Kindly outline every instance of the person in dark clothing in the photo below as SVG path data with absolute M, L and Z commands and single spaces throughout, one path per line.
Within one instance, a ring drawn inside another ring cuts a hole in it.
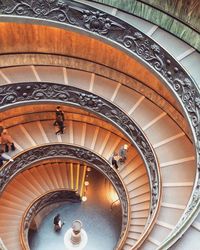
M 120 168 L 119 167 L 118 165 L 119 155 L 115 152 L 114 152 L 111 157 L 110 160 L 112 166 L 116 169 Z
M 0 167 L 3 166 L 3 162 L 6 160 L 3 156 L 2 154 L 5 152 L 2 150 L 0 150 Z
M 57 116 L 57 117 L 56 121 L 59 128 L 59 130 L 55 133 L 57 134 L 61 133 L 62 135 L 64 132 L 64 122 L 61 115 Z
M 0 135 L 1 135 L 4 129 L 4 127 L 2 126 L 0 126 Z
M 60 106 L 57 106 L 56 109 L 56 113 L 55 111 L 56 116 L 55 123 L 54 121 L 54 126 L 58 125 L 58 117 L 61 117 L 63 122 L 64 122 L 65 118 L 64 117 L 64 113 Z
M 60 231 L 62 227 L 62 226 L 65 224 L 61 222 L 60 214 L 58 214 L 54 217 L 53 221 L 54 225 L 54 230 L 56 231 Z

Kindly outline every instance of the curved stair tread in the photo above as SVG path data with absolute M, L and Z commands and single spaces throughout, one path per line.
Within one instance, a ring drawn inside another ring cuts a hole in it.
M 127 178 L 132 175 L 130 175 L 126 176 L 126 178 L 124 178 L 125 183 L 127 181 L 128 183 L 126 184 L 132 183 L 145 174 L 145 168 L 142 173 L 142 169 L 138 168 L 139 169 L 137 174 L 137 167 L 136 167 L 136 171 L 134 171 L 134 178 L 136 178 L 132 180 L 132 177 L 131 179 Z M 101 130 L 100 134 L 98 130 L 98 133 L 97 138 L 95 142 L 99 142 L 100 141 L 101 143 L 98 144 L 101 146 L 95 147 L 99 149 L 98 150 L 103 152 L 106 149 L 100 149 L 102 148 L 102 140 L 104 143 L 105 139 L 104 134 L 102 129 L 98 129 Z M 131 167 L 129 169 L 128 166 L 125 167 L 123 169 L 122 168 L 120 172 L 125 174 L 129 174 L 128 173 L 127 171 L 131 171 Z M 49 127 L 51 126 L 51 122 L 49 122 L 45 122 L 46 126 L 46 128 Z M 81 131 L 77 129 L 78 127 L 77 125 L 76 129 L 70 129 L 74 132 L 73 133 L 76 131 L 78 132 Z M 146 193 L 149 192 L 149 189 L 145 190 L 145 192 L 143 188 L 142 192 Z M 137 165 L 137 160 L 133 166 L 138 166 Z M 80 138 L 80 136 L 75 136 L 77 137 L 72 136 L 75 138 Z M 73 122 L 71 126 L 76 123 L 77 122 Z M 52 139 L 53 138 L 49 138 L 50 143 Z M 43 126 L 45 132 L 45 126 Z M 132 191 L 131 195 L 134 195 Z M 74 142 L 74 138 L 73 141 L 71 138 L 72 142 Z M 50 132 L 48 131 L 46 134 L 47 134 Z M 133 159 L 134 157 L 134 152 L 133 154 Z M 87 137 L 87 134 L 84 136 Z M 174 209 L 171 210 L 174 212 Z M 54 182 L 56 181 L 54 178 Z M 44 123 L 42 122 L 41 122 L 42 124 Z M 48 127 L 48 123 L 49 123 L 49 125 Z M 108 131 L 104 132 L 107 133 L 107 132 Z M 106 145 L 106 143 L 103 144 Z M 119 143 L 118 146 L 120 146 Z M 130 165 L 131 166 L 132 164 L 130 164 Z M 87 131 L 86 129 L 85 131 Z M 129 161 L 131 162 L 131 160 Z M 131 155 L 132 157 L 132 154 Z M 166 218 L 166 215 L 165 216 Z
M 133 106 L 130 109 L 130 105 L 125 109 L 127 107 L 123 107 L 124 111 L 137 121 L 142 128 L 143 128 L 149 137 L 149 134 L 156 134 L 156 137 L 152 137 L 152 143 L 158 156 L 158 158 L 161 164 L 161 176 L 162 174 L 162 168 L 165 167 L 177 164 L 181 162 L 194 161 L 193 157 L 194 153 L 192 149 L 192 145 L 186 135 L 183 135 L 181 131 L 178 126 L 174 126 L 174 123 L 169 116 L 165 115 L 162 110 L 153 104 L 148 100 L 146 98 L 142 98 L 142 96 L 135 95 L 135 99 L 132 99 Z M 94 93 L 104 97 L 112 102 L 118 99 L 117 105 L 121 106 L 119 101 L 121 93 L 121 86 L 116 90 L 116 83 L 109 83 L 108 91 L 105 91 L 105 87 L 101 92 L 98 85 L 98 80 L 97 82 L 95 78 L 93 87 Z M 42 125 L 49 141 L 56 142 L 63 141 L 64 143 L 63 136 L 57 137 L 53 134 L 55 131 L 51 125 L 48 129 L 48 122 L 43 121 Z M 94 148 L 96 147 L 96 150 L 101 153 L 104 151 L 102 144 L 98 144 L 93 142 L 99 142 L 106 144 L 106 140 L 109 140 L 110 136 L 108 132 L 104 137 L 104 141 L 102 142 L 101 130 L 96 132 L 96 140 L 92 140 Z M 70 143 L 74 143 L 79 141 L 79 144 L 81 144 L 80 137 L 74 135 L 74 131 L 78 131 L 77 127 L 74 122 L 69 122 L 69 130 L 65 132 L 67 133 L 69 138 L 68 139 Z M 158 129 L 157 124 L 164 119 L 165 121 L 162 126 L 163 132 L 157 133 Z M 169 129 L 165 129 L 168 125 L 168 120 L 173 128 L 174 134 L 169 134 Z M 35 140 L 31 140 L 28 136 L 27 140 L 29 144 L 34 145 Z M 192 186 L 188 186 L 187 190 L 188 194 L 192 190 Z M 176 183 L 182 183 L 182 179 L 177 179 Z M 185 199 L 184 204 L 187 204 L 188 200 L 188 195 Z M 163 182 L 168 184 L 168 180 L 163 178 Z M 169 219 L 165 216 L 160 221 Z M 87 136 L 86 134 L 81 141 L 83 142 Z M 193 182 L 194 179 L 190 178 L 189 182 Z M 25 130 L 21 128 L 22 132 L 26 134 Z M 170 209 L 174 214 L 175 209 Z M 193 174 L 195 170 L 193 166 L 192 170 Z M 84 125 L 81 130 L 84 131 Z M 134 98 L 134 94 L 130 96 Z M 182 203 L 176 205 L 184 205 Z M 152 242 L 156 242 L 156 238 L 155 241 L 153 239 Z M 124 102 L 121 98 L 121 103 Z M 108 86 L 105 83 L 104 86 Z M 165 154 L 167 150 L 168 154 Z M 161 135 L 159 138 L 159 133 Z M 176 153 L 176 148 L 178 150 Z M 174 167 L 174 171 L 176 170 Z M 165 187 L 165 191 L 167 190 Z
M 53 165 L 45 164 L 49 166 L 46 169 L 47 181 L 44 182 L 44 187 L 39 180 L 44 173 L 44 172 L 38 175 L 36 169 L 32 169 L 28 170 L 26 175 L 29 179 L 33 181 L 34 186 L 38 186 L 40 191 L 44 191 L 48 183 L 52 186 L 58 187 L 59 185 L 63 188 L 63 181 L 61 177 L 62 175 L 57 172 L 61 171 L 59 167 L 53 167 Z M 99 132 L 95 141 L 95 145 L 94 149 L 96 149 L 98 154 L 106 155 L 108 156 L 111 149 L 111 144 L 107 142 L 112 138 L 112 142 L 118 150 L 120 146 L 124 144 L 122 139 L 118 140 L 117 135 L 111 135 L 106 129 L 99 128 Z M 120 170 L 127 174 L 126 171 L 131 171 L 131 166 L 137 170 L 136 177 L 134 177 L 134 174 L 129 174 L 129 185 L 131 185 L 130 182 L 132 182 L 131 176 L 133 176 L 134 187 L 136 191 L 137 188 L 142 184 L 135 180 L 147 173 L 144 167 L 141 160 L 135 163 L 134 162 L 134 157 L 138 158 L 137 153 L 135 149 L 130 148 L 130 154 L 128 155 L 127 164 L 124 168 L 127 168 L 123 171 L 123 168 Z M 138 216 L 134 216 L 138 219 L 138 222 L 142 216 L 140 226 L 140 232 L 145 227 L 144 222 L 148 217 L 148 213 L 149 205 L 145 204 L 150 202 L 150 198 L 149 198 L 140 204 L 141 207 L 144 206 L 144 208 L 133 209 L 133 213 L 138 213 Z M 23 131 L 24 132 L 24 136 L 28 137 L 26 148 L 31 147 L 31 137 L 35 141 L 39 140 L 34 138 L 41 137 L 42 132 L 38 129 L 34 129 L 33 131 L 29 131 L 26 124 L 23 125 L 27 132 Z M 55 136 L 50 137 L 49 134 L 55 129 L 52 125 L 52 121 L 41 121 L 42 126 L 45 133 L 49 140 L 49 142 L 55 142 L 54 140 Z M 80 144 L 80 139 L 82 136 L 82 131 L 87 132 L 87 125 L 85 130 L 78 130 L 78 126 L 70 130 L 77 133 L 76 137 L 73 135 L 71 140 L 72 144 L 76 140 L 76 142 Z M 146 189 L 139 191 L 141 195 L 144 193 L 150 197 L 150 193 L 149 187 L 150 186 L 146 185 Z M 70 183 L 65 182 L 67 187 L 69 185 L 70 188 L 74 188 L 76 182 L 77 176 L 73 178 L 73 183 L 69 182 Z M 17 126 L 16 126 L 9 129 L 10 134 L 13 135 L 17 130 Z M 68 181 L 71 180 L 70 171 L 68 171 L 69 179 Z M 38 126 L 37 122 L 33 122 L 34 126 Z M 63 135 L 61 135 L 63 142 L 70 143 L 63 140 Z M 86 132 L 85 138 L 89 136 Z M 76 122 L 73 122 L 72 125 L 76 124 Z M 24 139 L 20 136 L 20 140 Z M 17 141 L 18 145 L 21 141 Z M 135 206 L 135 201 L 132 205 Z M 31 124 L 29 123 L 29 129 Z M 31 133 L 28 136 L 27 133 Z M 79 142 L 76 138 L 79 138 Z M 141 174 L 140 171 L 140 166 L 141 168 Z M 50 125 L 52 127 L 49 129 Z M 108 144 L 108 149 L 106 148 Z M 136 164 L 136 167 L 133 165 Z M 37 176 L 39 177 L 36 179 Z M 17 138 L 14 139 L 17 140 Z
M 54 67 L 53 66 L 51 71 L 48 70 L 50 69 L 47 67 L 37 67 L 37 71 L 40 79 L 44 81 L 48 81 L 48 80 L 63 83 L 65 80 L 62 74 L 62 68 L 57 67 L 57 68 Z M 18 73 L 12 74 L 11 70 L 10 73 L 11 76 L 10 79 L 17 79 L 23 81 L 25 80 L 30 81 L 34 81 L 35 79 L 35 75 L 34 77 L 33 71 L 30 66 L 25 66 L 24 69 L 20 69 L 20 67 L 18 67 Z M 68 70 L 69 79 L 68 78 L 67 81 L 69 80 L 69 82 L 74 85 L 77 84 L 78 77 L 75 78 L 76 75 L 77 74 L 72 72 L 70 75 L 70 70 Z M 83 81 L 84 82 L 83 84 L 87 90 L 89 87 L 89 83 L 88 85 L 89 79 L 89 77 L 87 78 L 87 73 L 84 73 L 85 77 L 84 79 L 88 79 Z M 28 74 L 26 74 L 22 73 L 25 68 L 31 72 Z M 181 183 L 184 181 L 173 181 L 177 183 Z M 188 182 L 192 182 L 193 179 L 192 178 L 188 180 Z M 166 183 L 170 183 L 166 178 L 165 181 Z M 138 23 L 136 24 L 140 26 L 140 22 L 136 22 Z M 113 96 L 112 91 L 111 93 L 111 99 Z M 158 35 L 155 35 L 155 38 L 157 41 L 156 36 L 159 37 Z M 155 33 L 159 32 L 159 28 Z M 159 138 L 158 142 L 162 141 Z M 100 86 L 100 84 L 95 84 L 98 86 Z M 145 21 L 141 20 L 139 21 L 143 22 Z M 120 101 L 123 98 L 119 98 Z M 163 41 L 163 45 L 164 43 L 166 41 Z M 167 44 L 166 46 L 169 48 L 169 47 Z M 174 51 L 174 49 L 170 49 L 173 51 Z M 117 100 L 117 98 L 113 99 L 116 100 Z M 50 74 L 49 72 L 50 72 L 52 73 Z M 7 73 L 8 75 L 10 74 L 8 73 Z M 9 70 L 8 68 L 7 71 Z M 17 80 L 12 80 L 15 81 Z
M 65 168 L 65 172 L 68 167 L 70 167 L 65 164 L 60 164 L 56 163 L 52 164 L 48 164 L 26 170 L 18 175 L 8 184 L 3 193 L 0 200 L 0 231 L 1 237 L 8 249 L 12 249 L 13 242 L 19 242 L 19 226 L 23 215 L 25 211 L 31 202 L 40 195 L 44 194 L 48 191 L 52 191 L 59 188 L 63 188 L 63 184 L 62 175 L 57 173 L 62 170 L 61 169 Z M 82 184 L 81 172 L 78 178 L 74 171 L 75 178 L 77 182 L 77 186 L 83 185 Z M 47 187 L 49 183 L 45 180 L 49 177 L 46 176 L 48 175 L 52 178 L 48 189 L 46 188 L 40 188 L 43 187 Z M 18 243 L 14 246 L 16 250 L 21 249 L 20 245 Z M 10 200 L 14 195 L 17 199 Z M 42 176 L 40 172 L 42 168 L 43 169 Z M 6 232 L 4 231 L 7 227 Z M 34 189 L 32 188 L 34 184 Z M 38 179 L 39 174 L 40 178 Z M 80 190 L 80 186 L 78 189 Z M 51 185 L 54 184 L 54 186 Z
M 200 249 L 199 233 L 200 231 L 200 213 L 196 218 L 192 225 L 189 228 L 186 232 L 181 238 L 181 240 L 179 240 L 170 248 L 173 250 L 190 249 Z

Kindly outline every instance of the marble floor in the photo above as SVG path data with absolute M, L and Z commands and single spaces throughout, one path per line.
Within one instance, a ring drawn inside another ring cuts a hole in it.
M 106 190 L 106 185 L 104 177 L 99 173 L 93 170 L 89 177 L 90 185 L 88 189 L 87 194 L 88 199 L 86 202 L 76 203 L 67 203 L 60 206 L 55 209 L 45 217 L 39 228 L 37 232 L 31 233 L 30 242 L 30 246 L 31 250 L 65 250 L 64 241 L 64 235 L 67 230 L 71 227 L 72 221 L 78 219 L 82 221 L 84 230 L 87 232 L 88 238 L 88 242 L 85 250 L 110 250 L 115 249 L 116 244 L 119 238 L 121 227 L 121 206 L 114 206 L 111 211 L 111 203 L 105 194 L 109 190 Z M 62 229 L 59 233 L 55 232 L 53 228 L 53 217 L 58 213 L 60 213 L 62 219 L 65 223 Z

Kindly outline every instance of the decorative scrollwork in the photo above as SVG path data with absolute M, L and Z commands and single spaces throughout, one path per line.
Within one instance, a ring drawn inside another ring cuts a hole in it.
M 104 13 L 97 11 L 84 10 L 83 13 L 82 19 L 83 19 L 84 26 L 89 30 L 93 32 L 97 33 L 101 35 L 105 35 L 108 34 L 109 31 L 114 30 L 123 30 L 124 28 L 123 26 L 114 21 L 110 18 L 108 16 L 106 13 Z
M 158 199 L 160 194 L 160 190 L 158 168 L 158 163 L 155 156 L 153 151 L 148 141 L 144 135 L 141 129 L 123 112 L 118 108 L 112 104 L 96 95 L 70 86 L 56 84 L 46 83 L 21 83 L 16 85 L 14 84 L 9 84 L 9 85 L 0 87 L 0 100 L 1 108 L 5 107 L 4 106 L 20 104 L 38 101 L 46 101 L 50 100 L 61 101 L 67 103 L 71 105 L 75 105 L 83 108 L 102 116 L 106 119 L 113 123 L 126 134 L 134 144 L 142 155 L 147 166 L 147 170 L 149 174 L 150 181 L 152 188 L 154 185 L 154 191 L 152 194 L 152 203 L 151 216 L 157 208 L 158 203 Z M 89 160 L 87 154 L 82 156 L 82 159 Z M 79 150 L 79 154 L 81 153 Z
M 67 22 L 71 24 L 75 24 L 76 20 L 72 17 L 70 15 L 71 8 L 67 3 L 66 1 L 58 0 L 30 1 L 19 0 L 17 1 L 12 1 L 15 2 L 15 5 L 9 4 L 5 6 L 3 4 L 2 13 L 3 14 L 11 14 L 23 16 L 33 16 L 33 17 L 46 19 L 50 17 L 53 21 L 54 20 L 61 22 Z
M 127 48 L 134 52 L 140 57 L 146 61 L 153 66 L 156 70 L 160 72 L 160 71 L 164 70 L 164 63 L 162 59 L 162 56 L 158 55 L 160 54 L 160 47 L 156 44 L 150 44 L 150 41 L 144 37 L 139 31 L 135 32 L 130 35 L 129 33 L 125 35 L 124 35 L 122 39 L 120 38 L 117 40 L 121 43 Z M 130 34 L 132 32 L 131 30 Z
M 200 110 L 198 103 L 195 101 L 199 96 L 198 90 L 190 78 L 173 58 L 169 55 L 157 44 L 139 31 L 128 24 L 106 13 L 97 10 L 93 8 L 79 3 L 71 2 L 64 0 L 39 0 L 41 1 L 34 0 L 30 1 L 20 0 L 7 0 L 6 2 L 2 1 L 1 5 L 0 14 L 7 15 L 14 15 L 23 16 L 53 20 L 72 25 L 79 28 L 88 30 L 89 31 L 100 35 L 105 36 L 123 46 L 143 60 L 164 78 L 175 92 L 180 98 L 179 100 L 184 103 L 184 105 L 196 132 L 198 133 L 199 129 L 200 120 L 199 116 Z M 188 80 L 191 81 L 191 86 L 186 90 L 184 87 L 182 95 L 179 95 L 177 87 L 177 79 L 181 85 L 184 85 Z M 10 95 L 9 98 L 14 100 L 16 95 Z M 200 139 L 200 134 L 197 138 Z
M 200 161 L 200 115 L 199 94 L 199 90 L 191 78 L 175 59 L 168 54 L 165 50 L 158 45 L 151 39 L 130 25 L 119 19 L 103 12 L 99 12 L 95 9 L 86 5 L 65 0 L 34 0 L 30 1 L 14 0 L 2 0 L 1 2 L 0 15 L 21 16 L 30 18 L 32 17 L 36 20 L 45 19 L 51 21 L 57 21 L 86 31 L 90 31 L 91 33 L 100 35 L 119 45 L 125 48 L 130 53 L 138 57 L 164 79 L 174 94 L 182 105 L 191 125 L 195 146 L 196 144 L 197 166 L 197 176 L 193 191 L 193 196 L 200 192 L 198 185 L 200 174 L 198 170 L 198 166 Z M 192 217 L 192 211 L 199 208 L 200 200 L 196 199 L 191 199 L 193 209 L 184 212 L 189 221 Z M 14 103 L 18 98 L 12 90 L 10 90 L 9 95 L 2 96 L 4 103 Z M 67 93 L 59 93 L 60 100 L 67 100 Z M 36 95 L 39 101 L 45 94 L 40 91 Z M 136 136 L 136 131 L 129 126 L 131 136 Z M 110 111 L 110 119 L 114 116 L 113 121 L 118 119 L 113 110 L 113 115 Z M 180 225 L 183 226 L 185 222 Z M 20 98 L 25 98 L 25 96 Z
M 82 22 L 82 25 L 87 29 L 93 32 L 97 33 L 101 35 L 106 35 L 109 31 L 118 30 L 122 30 L 126 28 L 114 21 L 105 13 L 98 11 L 84 10 L 78 6 L 72 5 L 66 1 L 62 0 L 57 0 L 29 1 L 19 0 L 17 1 L 12 1 L 12 4 L 2 5 L 2 14 L 12 14 L 23 16 L 32 16 L 36 18 L 51 19 L 56 21 L 69 23 L 74 25 L 78 25 L 77 19 L 73 16 L 79 17 L 79 22 Z M 13 2 L 16 4 L 13 6 Z

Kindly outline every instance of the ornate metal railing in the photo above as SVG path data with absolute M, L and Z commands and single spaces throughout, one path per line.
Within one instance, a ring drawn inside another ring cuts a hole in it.
M 60 67 L 74 69 L 76 72 L 79 71 L 89 75 L 89 74 L 93 73 L 98 76 L 102 77 L 102 79 L 108 79 L 112 81 L 114 85 L 120 83 L 120 85 L 128 87 L 132 91 L 137 92 L 142 95 L 148 100 L 161 109 L 177 124 L 190 139 L 192 138 L 191 133 L 189 133 L 188 122 L 183 117 L 180 111 L 175 108 L 164 96 L 160 96 L 157 92 L 147 85 L 142 81 L 133 76 L 129 76 L 128 74 L 123 72 L 119 69 L 115 69 L 109 66 L 109 68 L 106 66 L 90 60 L 64 55 L 36 53 L 11 53 L 7 54 L 0 55 L 0 65 L 2 70 L 6 69 L 8 75 L 10 74 L 9 71 L 11 71 L 15 68 L 23 69 L 26 71 L 28 70 L 27 65 L 32 65 L 36 66 L 36 69 L 39 64 L 41 68 L 48 67 L 50 71 L 52 66 L 55 70 L 55 66 L 59 71 Z M 42 61 L 42 66 L 41 65 L 40 61 Z
M 30 1 L 2 0 L 0 3 L 0 16 L 6 20 L 11 18 L 14 22 L 15 18 L 19 21 L 24 22 L 29 18 L 34 23 L 39 23 L 41 19 L 50 24 L 52 22 L 59 27 L 73 28 L 78 31 L 87 32 L 96 37 L 103 39 L 111 44 L 113 41 L 113 46 L 117 46 L 128 53 L 138 58 L 160 77 L 167 85 L 182 106 L 189 123 L 193 136 L 193 140 L 196 147 L 197 173 L 191 198 L 185 211 L 177 226 L 167 240 L 165 246 L 169 246 L 181 236 L 184 228 L 190 225 L 195 215 L 200 208 L 200 124 L 200 103 L 199 90 L 195 83 L 192 79 L 176 60 L 150 38 L 135 28 L 121 20 L 115 17 L 83 4 L 65 0 L 55 0 L 51 1 L 43 0 L 39 2 L 36 0 Z M 15 96 L 11 95 L 10 100 L 5 100 L 9 103 L 15 100 Z M 60 101 L 66 98 L 60 94 Z M 26 98 L 26 91 L 21 99 Z M 86 101 L 84 96 L 82 96 L 82 102 Z M 90 98 L 86 102 L 92 103 Z M 155 170 L 153 170 L 152 175 L 155 175 Z M 41 95 L 36 97 L 40 99 Z M 134 137 L 138 137 L 135 133 Z M 155 168 L 151 166 L 150 169 Z
M 91 3 L 92 2 L 97 2 L 103 5 L 107 5 L 111 7 L 116 8 L 120 11 L 124 12 L 124 11 L 132 15 L 148 21 L 169 32 L 173 34 L 173 35 L 189 44 L 193 47 L 200 51 L 199 35 L 200 31 L 198 25 L 198 14 L 195 18 L 195 12 L 196 8 L 194 3 L 196 0 L 188 2 L 182 2 L 182 5 L 176 4 L 180 1 L 174 0 L 173 3 L 165 1 L 165 5 L 162 4 L 162 0 L 155 1 L 139 0 L 126 0 L 126 4 L 122 1 L 96 0 L 92 0 L 89 2 L 95 6 L 95 3 Z M 189 18 L 187 16 L 181 12 L 186 10 L 187 8 L 187 13 L 193 18 Z M 176 29 L 174 29 L 174 25 L 169 25 L 169 22 L 171 22 L 176 23 Z M 177 31 L 184 30 L 184 35 Z M 176 13 L 174 16 L 174 9 L 176 9 Z M 147 11 L 142 11 L 145 9 Z
M 0 98 L 1 110 L 14 106 L 37 102 L 37 103 L 51 101 L 61 102 L 83 108 L 100 116 L 107 120 L 116 126 L 128 137 L 139 152 L 145 163 L 150 182 L 151 198 L 151 205 L 149 221 L 153 220 L 157 214 L 157 209 L 158 211 L 161 192 L 161 181 L 157 158 L 149 142 L 139 126 L 117 107 L 104 99 L 96 95 L 86 91 L 70 86 L 48 83 L 37 83 L 34 82 L 26 84 L 27 83 L 12 84 L 1 87 Z
M 53 144 L 49 145 L 45 145 L 33 148 L 26 151 L 16 156 L 14 162 L 9 162 L 3 166 L 0 170 L 0 194 L 12 178 L 13 178 L 22 171 L 38 163 L 47 159 L 58 158 L 67 158 L 74 159 L 87 164 L 93 167 L 105 175 L 111 182 L 115 188 L 119 198 L 122 209 L 122 227 L 120 237 L 117 246 L 117 248 L 121 249 L 127 234 L 129 226 L 130 214 L 130 206 L 127 191 L 120 176 L 110 165 L 107 161 L 98 155 L 86 149 L 76 146 L 72 145 L 60 144 Z
M 23 218 L 21 222 L 20 231 L 20 238 L 21 244 L 23 249 L 26 250 L 30 249 L 28 239 L 28 232 L 32 221 L 39 212 L 50 205 L 57 203 L 65 202 L 69 201 L 70 202 L 81 202 L 81 200 L 80 195 L 75 192 L 77 191 L 71 190 L 59 189 L 61 190 L 51 191 L 46 193 L 35 199 L 29 206 L 26 210 L 23 216 Z

